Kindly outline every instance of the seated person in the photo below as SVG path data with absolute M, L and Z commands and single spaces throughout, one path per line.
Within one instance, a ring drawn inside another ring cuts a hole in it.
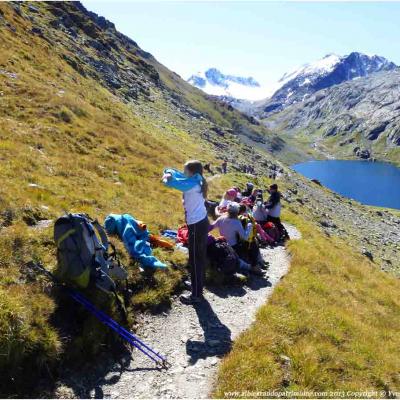
M 249 211 L 245 204 L 240 204 L 239 217 L 243 224 L 252 223 L 252 230 L 250 231 L 249 242 L 253 240 L 258 237 L 260 240 L 260 244 L 265 245 L 269 244 L 270 245 L 275 244 L 276 240 L 265 232 L 265 231 L 258 222 L 257 222 L 252 214 L 247 211 Z
M 267 221 L 269 210 L 267 209 L 263 200 L 263 194 L 261 190 L 258 190 L 256 194 L 253 209 L 253 216 L 256 221 L 261 225 L 262 225 Z
M 234 200 L 235 202 L 240 203 L 242 199 L 242 197 L 243 197 L 241 192 L 239 188 L 237 187 L 233 187 L 234 190 L 236 190 L 236 196 Z
M 249 197 L 244 198 L 242 201 L 243 204 L 244 202 L 247 206 L 251 207 L 255 204 L 257 196 L 260 194 L 258 193 L 262 193 L 262 190 L 260 189 L 254 189 Z
M 228 207 L 230 203 L 234 202 L 235 199 L 237 195 L 237 191 L 233 188 L 231 188 L 224 193 L 224 195 L 219 204 L 216 208 L 215 213 L 218 217 L 219 216 L 226 212 Z
M 204 171 L 205 171 L 213 175 L 214 175 L 214 173 L 211 168 L 211 164 L 209 163 L 205 164 L 203 167 Z
M 281 222 L 280 218 L 281 210 L 281 194 L 278 190 L 278 184 L 271 184 L 268 191 L 270 195 L 267 201 L 263 203 L 262 196 L 259 196 L 253 209 L 253 213 L 254 217 L 258 223 L 263 226 L 266 222 L 272 222 L 279 230 L 284 239 L 288 239 L 289 236 L 285 228 Z
M 221 235 L 225 238 L 227 242 L 236 252 L 241 259 L 247 259 L 250 261 L 251 267 L 250 271 L 259 275 L 263 274 L 258 264 L 260 259 L 258 246 L 249 246 L 249 243 L 245 242 L 249 237 L 253 225 L 250 223 L 244 228 L 240 220 L 238 219 L 240 207 L 238 203 L 232 202 L 228 206 L 226 214 L 219 217 L 215 222 L 210 225 L 210 231 L 216 228 L 218 228 Z
M 242 197 L 250 197 L 252 195 L 254 187 L 254 184 L 250 182 L 249 182 L 247 183 L 246 184 L 246 190 L 245 188 L 242 192 Z
M 278 228 L 281 233 L 283 240 L 289 239 L 289 235 L 286 229 L 282 223 L 280 218 L 281 212 L 281 198 L 282 196 L 278 189 L 278 184 L 272 184 L 269 188 L 270 197 L 269 198 L 265 205 L 266 209 L 268 209 L 268 213 L 267 222 L 271 222 Z

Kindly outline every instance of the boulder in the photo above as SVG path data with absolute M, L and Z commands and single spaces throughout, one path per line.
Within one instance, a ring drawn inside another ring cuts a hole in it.
M 371 152 L 367 149 L 362 149 L 359 147 L 355 147 L 353 151 L 354 154 L 358 157 L 362 159 L 370 159 L 371 157 Z

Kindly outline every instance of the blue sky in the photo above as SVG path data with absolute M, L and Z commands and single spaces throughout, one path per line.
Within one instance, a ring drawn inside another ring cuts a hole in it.
M 300 65 L 320 58 L 329 53 L 335 53 L 341 55 L 354 51 L 381 55 L 400 65 L 400 3 L 390 2 L 323 2 L 241 2 L 237 1 L 225 2 L 113 1 L 105 1 L 87 0 L 82 3 L 90 10 L 104 16 L 116 24 L 117 29 L 135 40 L 141 48 L 152 53 L 159 61 L 185 78 L 191 74 L 209 67 L 216 67 L 225 73 L 247 76 L 251 75 L 262 83 L 268 84 L 276 81 L 285 73 Z

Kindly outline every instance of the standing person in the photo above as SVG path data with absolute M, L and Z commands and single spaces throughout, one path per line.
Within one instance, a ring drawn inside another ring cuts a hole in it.
M 268 213 L 266 220 L 266 222 L 271 222 L 280 230 L 281 236 L 285 239 L 289 239 L 289 235 L 287 231 L 281 222 L 280 216 L 281 214 L 281 198 L 282 196 L 278 189 L 278 184 L 272 184 L 269 188 L 270 195 L 266 203 L 263 204 Z
M 183 203 L 189 234 L 189 263 L 191 275 L 191 285 L 192 293 L 189 295 L 180 295 L 181 302 L 185 304 L 195 304 L 201 302 L 203 298 L 203 289 L 205 277 L 205 271 L 207 259 L 207 243 L 209 224 L 205 203 L 207 196 L 208 185 L 206 180 L 203 176 L 203 167 L 200 161 L 194 160 L 190 160 L 184 166 L 184 174 L 174 169 L 167 169 L 164 171 L 163 182 L 168 186 L 179 190 L 183 192 Z
M 227 160 L 224 160 L 222 164 L 221 165 L 222 170 L 223 174 L 226 174 L 227 172 Z

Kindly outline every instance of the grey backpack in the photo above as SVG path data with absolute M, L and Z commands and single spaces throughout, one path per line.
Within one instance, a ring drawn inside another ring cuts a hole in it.
M 104 230 L 100 224 L 85 214 L 66 214 L 56 220 L 54 228 L 54 238 L 57 248 L 57 268 L 56 275 L 62 281 L 80 288 L 86 288 L 91 281 L 99 288 L 107 292 L 115 292 L 116 286 L 113 279 L 127 279 L 127 274 L 116 258 L 115 251 L 110 255 L 108 251 L 111 245 Z

